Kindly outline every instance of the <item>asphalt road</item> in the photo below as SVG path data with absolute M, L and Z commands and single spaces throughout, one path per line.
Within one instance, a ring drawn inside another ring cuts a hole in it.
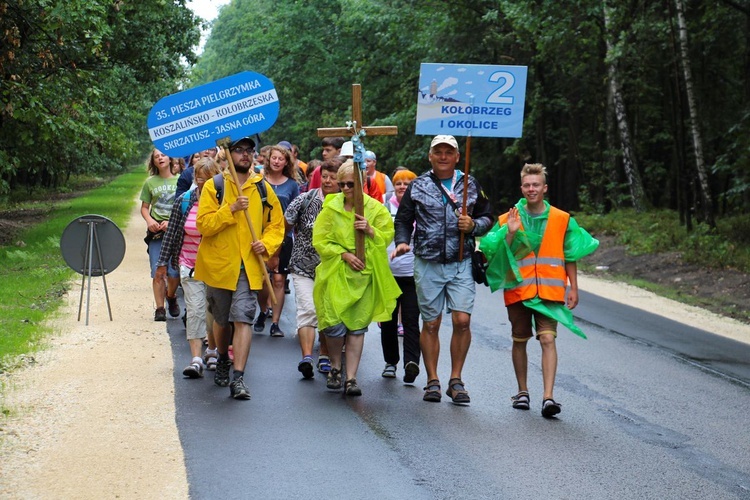
M 267 332 L 254 335 L 246 377 L 253 398 L 249 402 L 229 399 L 229 389 L 214 386 L 212 371 L 204 379 L 186 380 L 180 374 L 190 358 L 181 320 L 168 321 L 174 356 L 176 418 L 185 454 L 191 498 L 465 499 L 570 498 L 698 498 L 705 499 L 750 498 L 750 444 L 747 413 L 750 406 L 750 347 L 582 292 L 577 317 L 589 340 L 583 340 L 562 328 L 558 340 L 559 363 L 555 397 L 564 407 L 558 419 L 546 420 L 540 414 L 542 386 L 538 343 L 529 343 L 531 411 L 512 410 L 509 397 L 517 391 L 510 358 L 510 329 L 501 295 L 479 289 L 472 323 L 473 341 L 463 376 L 473 401 L 469 406 L 454 406 L 447 397 L 437 404 L 422 402 L 423 372 L 412 387 L 401 383 L 402 365 L 396 379 L 382 379 L 383 362 L 377 325 L 370 325 L 358 378 L 364 396 L 352 399 L 326 389 L 324 377 L 318 373 L 313 381 L 302 380 L 296 368 L 301 354 L 294 331 L 293 296 L 289 294 L 281 324 L 286 338 L 270 338 Z M 443 326 L 439 372 L 445 389 L 449 375 L 449 328 Z

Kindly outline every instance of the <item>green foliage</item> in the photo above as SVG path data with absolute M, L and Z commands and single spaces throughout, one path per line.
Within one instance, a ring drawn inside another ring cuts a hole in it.
M 31 227 L 18 237 L 24 246 L 0 247 L 0 329 L 3 333 L 0 337 L 0 372 L 12 366 L 19 355 L 33 351 L 41 345 L 45 336 L 51 332 L 44 322 L 57 310 L 74 274 L 63 261 L 59 247 L 59 239 L 64 229 L 72 220 L 81 215 L 91 213 L 103 215 L 113 220 L 121 229 L 125 227 L 132 211 L 135 195 L 141 187 L 146 176 L 140 165 L 136 170 L 119 177 L 109 184 L 93 190 L 81 197 L 63 201 L 54 205 L 48 218 Z
M 192 48 L 198 40 L 198 22 L 182 0 L 149 0 L 138 2 L 91 0 L 48 1 L 44 0 L 0 0 L 0 152 L 0 196 L 20 187 L 60 187 L 73 173 L 122 172 L 125 166 L 142 155 L 149 145 L 144 125 L 146 114 L 157 99 L 176 90 L 177 81 L 185 72 L 181 60 L 194 63 L 195 57 Z
M 737 269 L 743 272 L 750 272 L 750 248 L 747 244 L 750 237 L 750 215 L 739 215 L 725 218 L 719 221 L 717 228 L 713 229 L 704 224 L 698 224 L 692 232 L 688 232 L 680 223 L 678 213 L 668 210 L 654 210 L 637 214 L 633 209 L 621 209 L 605 214 L 577 214 L 575 219 L 593 235 L 604 235 L 615 236 L 618 244 L 626 245 L 630 253 L 635 254 L 655 253 L 675 251 L 681 252 L 683 259 L 687 262 L 707 267 Z

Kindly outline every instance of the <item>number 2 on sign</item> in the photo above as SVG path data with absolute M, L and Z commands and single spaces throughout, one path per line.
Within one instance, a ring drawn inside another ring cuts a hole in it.
M 515 83 L 515 79 L 512 73 L 502 71 L 498 71 L 489 76 L 488 81 L 495 83 L 504 80 L 503 84 L 488 96 L 486 102 L 489 104 L 508 104 L 512 105 L 514 102 L 514 97 L 510 96 L 504 96 L 504 94 L 511 90 Z

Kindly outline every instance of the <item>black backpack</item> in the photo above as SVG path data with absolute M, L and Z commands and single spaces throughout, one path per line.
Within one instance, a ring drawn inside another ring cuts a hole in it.
M 268 213 L 267 222 L 271 221 L 271 215 L 270 211 L 274 208 L 267 200 L 267 188 L 265 178 L 261 182 L 257 183 L 257 188 L 264 208 L 268 208 Z M 223 173 L 218 173 L 213 178 L 216 191 L 216 197 L 220 206 L 223 201 L 224 180 Z

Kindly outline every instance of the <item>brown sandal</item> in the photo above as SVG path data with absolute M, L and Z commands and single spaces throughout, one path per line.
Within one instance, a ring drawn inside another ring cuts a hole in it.
M 446 390 L 446 395 L 452 399 L 453 403 L 460 404 L 465 404 L 470 403 L 470 398 L 468 392 L 465 388 L 464 384 L 460 378 L 454 378 L 449 380 L 449 387 L 447 391 Z
M 435 379 L 428 381 L 427 386 L 423 388 L 425 392 L 423 398 L 424 401 L 433 402 L 440 402 L 442 397 L 441 392 L 441 388 L 439 380 Z

